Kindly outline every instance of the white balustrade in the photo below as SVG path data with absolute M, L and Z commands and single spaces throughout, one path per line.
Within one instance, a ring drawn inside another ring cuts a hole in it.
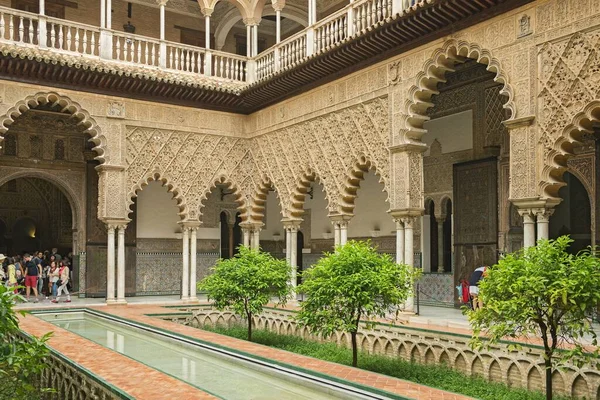
M 54 18 L 47 17 L 46 45 L 50 48 L 87 55 L 95 56 L 99 56 L 100 33 L 99 28 L 95 27 Z
M 0 10 L 0 40 L 14 42 L 25 45 L 38 45 L 38 29 L 39 19 L 37 14 L 30 13 L 3 7 Z
M 160 44 L 159 40 L 149 38 L 131 34 L 126 34 L 119 32 L 113 32 L 112 38 L 113 40 L 113 60 L 148 66 L 158 66 L 159 60 L 159 54 Z
M 261 80 L 264 78 L 271 76 L 276 72 L 275 57 L 275 48 L 267 51 L 260 54 L 256 60 L 256 80 Z
M 233 54 L 217 51 L 211 51 L 212 55 L 212 76 L 238 81 L 246 81 L 247 57 L 239 56 Z
M 328 49 L 341 43 L 347 38 L 348 30 L 347 24 L 348 22 L 347 11 L 343 9 L 316 24 L 314 28 L 314 51 L 317 52 Z
M 200 74 L 205 74 L 206 50 L 202 48 L 170 42 L 167 42 L 166 49 L 167 52 L 166 57 L 166 68 L 178 71 Z
M 307 55 L 307 41 L 306 32 L 303 31 L 287 39 L 279 44 L 279 64 L 281 69 L 292 67 L 305 60 Z
M 353 32 L 360 33 L 370 29 L 376 25 L 384 21 L 392 15 L 392 0 L 369 0 L 365 1 L 360 1 L 352 4 L 354 18 L 353 25 Z

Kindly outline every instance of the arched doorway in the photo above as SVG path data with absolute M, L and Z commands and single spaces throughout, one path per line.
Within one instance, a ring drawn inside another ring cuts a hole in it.
M 73 249 L 73 231 L 74 223 L 71 202 L 57 185 L 47 180 L 34 177 L 23 177 L 9 180 L 0 187 L 0 219 L 6 222 L 3 238 L 5 254 L 12 255 L 49 250 L 57 247 L 59 254 L 68 255 Z
M 553 239 L 563 235 L 568 235 L 574 240 L 568 251 L 574 254 L 592 244 L 591 217 L 591 207 L 589 195 L 585 187 L 575 175 L 567 171 L 563 177 L 566 185 L 559 190 L 559 194 L 563 201 L 555 208 L 554 213 L 550 219 L 549 233 L 549 237 Z

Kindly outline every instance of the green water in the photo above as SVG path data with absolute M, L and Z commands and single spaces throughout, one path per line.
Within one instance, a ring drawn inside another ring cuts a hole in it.
M 63 314 L 43 314 L 38 317 L 105 347 L 113 350 L 162 372 L 171 375 L 200 389 L 227 400 L 265 400 L 308 399 L 313 400 L 383 398 L 376 396 L 367 397 L 319 384 L 220 354 L 204 349 L 159 336 L 152 333 L 125 326 L 82 313 L 67 313 Z

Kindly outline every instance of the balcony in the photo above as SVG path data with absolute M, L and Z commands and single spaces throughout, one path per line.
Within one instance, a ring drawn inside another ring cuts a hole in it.
M 197 107 L 203 107 L 243 113 L 250 113 L 293 94 L 381 60 L 528 2 L 520 0 L 357 0 L 253 57 L 249 57 L 107 29 L 0 6 L 0 77 L 47 83 L 54 86 L 139 98 Z

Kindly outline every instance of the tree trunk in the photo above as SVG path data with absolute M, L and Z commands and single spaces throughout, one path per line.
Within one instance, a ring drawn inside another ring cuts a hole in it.
M 546 400 L 552 400 L 553 396 L 552 389 L 552 365 L 551 360 L 545 360 L 546 383 Z
M 248 325 L 247 340 L 250 341 L 252 340 L 252 321 L 251 314 L 247 314 Z
M 352 354 L 353 359 L 352 360 L 352 365 L 353 367 L 357 367 L 357 332 L 350 332 L 351 334 Z

